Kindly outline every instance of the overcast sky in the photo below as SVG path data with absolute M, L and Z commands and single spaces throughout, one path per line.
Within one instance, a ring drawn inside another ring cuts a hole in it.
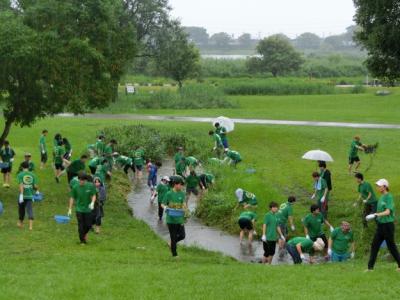
M 237 36 L 245 32 L 251 33 L 256 38 L 259 34 L 262 37 L 277 33 L 283 33 L 291 37 L 295 37 L 304 32 L 313 32 L 321 36 L 336 34 L 345 32 L 345 28 L 353 24 L 353 17 L 355 10 L 352 0 L 170 0 L 170 4 L 173 8 L 172 15 L 179 18 L 184 26 L 201 26 L 206 28 L 210 34 L 223 31 L 233 34 Z

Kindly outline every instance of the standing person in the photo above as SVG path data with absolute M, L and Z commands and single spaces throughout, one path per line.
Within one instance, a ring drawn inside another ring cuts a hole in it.
M 48 158 L 47 147 L 46 142 L 46 138 L 48 134 L 48 130 L 44 129 L 40 138 L 39 143 L 40 152 L 41 162 L 40 169 L 43 169 L 46 165 Z
M 184 179 L 178 176 L 176 176 L 172 182 L 173 186 L 172 190 L 166 193 L 163 208 L 166 209 L 170 208 L 175 209 L 181 209 L 186 210 L 185 197 L 185 193 L 182 191 L 184 183 Z M 173 257 L 178 257 L 177 248 L 177 243 L 185 238 L 184 216 L 178 217 L 170 216 L 167 210 L 167 215 L 166 222 L 169 230 L 170 236 L 170 244 L 171 252 Z
M 101 181 L 104 185 L 108 176 L 110 179 L 112 175 L 109 164 L 107 160 L 103 158 L 103 159 L 96 169 L 95 176 L 96 177 L 100 178 Z
M 23 166 L 24 162 L 27 162 L 29 166 L 29 169 L 27 169 L 31 172 L 35 171 L 35 164 L 32 162 L 31 157 L 31 153 L 25 153 L 24 158 L 24 160 L 20 165 L 18 169 L 18 174 L 23 171 Z
M 88 158 L 88 156 L 84 154 L 79 158 L 81 159 L 77 159 L 71 162 L 67 168 L 67 173 L 68 182 L 69 184 L 73 177 L 77 176 L 80 171 L 85 171 L 86 167 L 86 163 Z
M 154 163 L 156 164 L 151 163 L 149 167 L 147 184 L 150 189 L 152 194 L 153 194 L 154 191 L 156 186 L 157 186 L 157 178 L 158 168 L 159 168 L 163 165 L 159 162 Z
M 12 167 L 15 155 L 16 155 L 15 151 L 10 147 L 10 144 L 8 140 L 4 141 L 4 147 L 0 150 L 0 154 L 1 162 L 3 162 L 6 166 L 7 167 L 1 169 L 2 174 L 3 172 L 3 176 L 4 182 L 3 187 L 8 188 L 10 187 L 10 176 L 12 171 Z
M 355 246 L 353 232 L 351 231 L 351 227 L 349 223 L 345 221 L 342 221 L 341 226 L 334 229 L 334 231 L 332 232 L 328 242 L 328 254 L 330 257 L 332 262 L 340 262 L 348 260 L 350 258 L 354 258 L 355 254 Z
M 103 155 L 105 159 L 107 159 L 108 162 L 111 170 L 112 167 L 113 165 L 113 157 L 114 149 L 117 144 L 117 142 L 115 139 L 111 139 L 109 143 L 105 146 Z
M 318 163 L 320 171 L 320 177 L 326 181 L 328 189 L 328 192 L 331 192 L 332 190 L 332 178 L 330 170 L 327 169 L 327 167 L 326 162 L 322 161 L 319 161 Z
M 287 202 L 281 204 L 277 213 L 278 225 L 280 227 L 282 234 L 287 240 L 288 236 L 288 220 L 292 231 L 295 231 L 295 228 L 293 214 L 293 209 L 292 207 L 296 201 L 296 197 L 292 196 L 289 196 Z M 280 250 L 284 249 L 285 240 L 279 239 L 279 246 Z M 280 256 L 282 256 L 284 252 L 280 251 Z
M 133 154 L 133 159 L 136 171 L 137 171 L 136 174 L 135 173 L 137 179 L 141 179 L 142 177 L 143 171 L 143 167 L 145 163 L 145 158 L 144 160 L 145 153 L 143 148 L 139 146 L 140 147 L 137 147 Z
M 355 162 L 355 171 L 357 172 L 361 162 L 359 157 L 358 155 L 358 151 L 364 151 L 364 145 L 361 143 L 360 138 L 359 136 L 355 136 L 351 144 L 349 154 L 349 173 L 351 176 L 352 172 L 353 165 Z
M 180 161 L 176 164 L 175 169 L 175 174 L 184 178 L 186 175 L 186 170 L 187 166 L 186 163 L 186 159 L 185 157 L 181 157 Z
M 59 179 L 62 175 L 65 169 L 63 164 L 64 162 L 65 149 L 63 145 L 63 140 L 59 141 L 57 146 L 54 149 L 54 161 L 55 175 L 55 179 L 57 183 L 59 183 Z
M 368 226 L 367 222 L 365 218 L 367 215 L 375 213 L 377 209 L 377 199 L 374 191 L 370 183 L 364 181 L 364 176 L 360 173 L 356 173 L 355 176 L 356 180 L 358 184 L 358 188 L 359 196 L 358 201 L 362 201 L 364 205 L 363 213 L 362 216 L 362 220 L 364 228 L 367 228 Z
M 386 241 L 387 247 L 396 262 L 398 266 L 397 271 L 400 271 L 400 255 L 395 242 L 395 227 L 394 223 L 395 219 L 395 207 L 393 197 L 391 193 L 389 193 L 389 182 L 385 179 L 381 179 L 376 182 L 377 188 L 381 195 L 378 201 L 377 208 L 377 212 L 373 214 L 368 215 L 366 218 L 367 221 L 371 220 L 376 219 L 377 223 L 377 227 L 376 232 L 371 245 L 371 249 L 370 258 L 368 264 L 368 272 L 373 270 L 380 247 L 383 241 Z
M 221 155 L 221 154 L 224 150 L 224 148 L 221 137 L 218 134 L 211 130 L 210 132 L 209 130 L 209 136 L 213 137 L 214 143 L 213 151 L 217 153 L 216 154 L 219 158 Z
M 188 205 L 188 202 L 191 194 L 195 194 L 197 200 L 199 195 L 198 187 L 200 183 L 200 180 L 195 171 L 191 171 L 189 175 L 185 178 L 186 188 L 186 205 Z
M 62 135 L 60 133 L 56 133 L 53 140 L 53 145 L 54 147 L 58 146 L 61 141 L 62 143 Z
M 36 190 L 36 193 L 39 193 L 38 189 L 37 180 L 36 176 L 31 172 L 29 170 L 29 162 L 23 162 L 22 166 L 23 170 L 18 174 L 17 178 L 19 185 L 19 189 L 20 193 L 19 197 L 18 206 L 19 216 L 18 227 L 23 228 L 23 223 L 25 216 L 25 209 L 28 215 L 29 221 L 29 230 L 33 230 L 33 220 L 34 220 L 32 203 L 33 201 L 34 190 Z
M 329 191 L 327 183 L 325 179 L 321 178 L 319 173 L 317 172 L 313 172 L 312 175 L 314 182 L 314 193 L 311 198 L 311 199 L 315 199 L 320 211 L 324 216 L 326 219 L 328 214 L 328 209 Z
M 63 137 L 65 138 L 62 139 L 65 151 L 64 155 L 64 159 L 68 161 L 71 159 L 72 153 L 72 146 L 70 142 L 67 138 Z
M 305 258 L 304 253 L 310 254 L 310 263 L 313 263 L 312 254 L 316 251 L 321 251 L 324 249 L 325 245 L 324 241 L 320 238 L 318 238 L 313 242 L 311 239 L 303 237 L 295 237 L 288 241 L 286 245 L 286 249 L 293 260 L 294 264 L 301 264 Z
M 88 178 L 86 174 L 81 173 L 79 177 L 79 185 L 74 186 L 71 192 L 71 197 L 69 202 L 69 206 L 68 215 L 71 216 L 72 212 L 72 207 L 75 202 L 76 210 L 76 215 L 78 223 L 78 227 L 79 239 L 81 244 L 87 244 L 87 235 L 89 231 L 92 227 L 92 218 L 93 220 L 92 210 L 94 209 L 96 200 L 96 189 L 93 183 L 87 181 Z
M 239 188 L 235 191 L 235 195 L 238 201 L 238 205 L 243 205 L 244 208 L 257 207 L 257 200 L 255 194 L 248 192 L 240 188 Z
M 174 156 L 174 166 L 176 169 L 176 165 L 182 160 L 183 157 L 184 159 L 184 152 L 183 147 L 177 147 L 177 151 Z
M 103 156 L 106 144 L 105 146 L 105 144 L 104 139 L 105 141 L 105 136 L 101 134 L 100 134 L 95 144 L 95 151 L 98 157 L 99 155 L 99 157 Z
M 317 238 L 321 238 L 324 242 L 326 249 L 327 250 L 328 242 L 326 236 L 323 231 L 322 226 L 325 223 L 329 228 L 332 233 L 334 229 L 333 226 L 326 220 L 321 212 L 319 207 L 314 203 L 310 208 L 310 213 L 303 218 L 304 232 L 305 236 L 315 242 Z M 326 250 L 325 255 L 328 255 Z
M 100 229 L 102 224 L 102 219 L 104 216 L 104 207 L 106 200 L 106 190 L 104 185 L 99 178 L 95 177 L 94 179 L 94 183 L 96 190 L 96 199 L 95 206 L 93 212 L 93 225 L 95 225 L 95 233 L 98 234 L 100 233 Z
M 248 235 L 248 241 L 249 245 L 251 245 L 253 240 L 253 234 L 255 234 L 255 225 L 257 217 L 256 213 L 252 211 L 248 211 L 246 210 L 240 214 L 238 221 L 239 226 L 241 230 L 240 233 L 240 242 L 242 245 L 243 238 L 245 233 L 249 234 Z
M 271 265 L 274 254 L 275 254 L 276 244 L 279 235 L 284 241 L 282 233 L 278 225 L 276 214 L 278 210 L 278 204 L 275 202 L 271 202 L 269 205 L 270 211 L 265 215 L 264 222 L 262 230 L 262 237 L 264 253 L 262 261 L 265 265 L 267 263 Z
M 227 137 L 227 132 L 226 128 L 220 125 L 218 122 L 214 124 L 214 125 L 216 129 L 216 134 L 218 134 L 221 138 L 223 146 L 225 150 L 229 148 Z
M 225 153 L 224 151 L 225 157 L 224 162 L 225 162 L 232 165 L 236 167 L 237 164 L 242 161 L 242 158 L 239 152 L 232 150 L 225 149 Z
M 170 187 L 169 185 L 170 179 L 168 176 L 164 176 L 161 180 L 161 181 L 157 186 L 152 196 L 153 202 L 155 198 L 157 195 L 158 205 L 158 213 L 159 221 L 161 221 L 163 216 L 164 210 L 163 205 L 165 202 L 165 195 L 170 191 Z

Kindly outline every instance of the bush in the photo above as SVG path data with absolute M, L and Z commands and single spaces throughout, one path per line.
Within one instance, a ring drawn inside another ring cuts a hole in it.
M 135 105 L 137 108 L 152 109 L 195 109 L 218 108 L 232 108 L 238 106 L 228 101 L 221 90 L 213 86 L 204 84 L 191 84 L 186 86 L 185 86 L 176 92 L 169 90 L 162 90 L 146 96 L 142 96 L 136 100 Z
M 351 93 L 354 94 L 361 94 L 366 92 L 366 87 L 362 85 L 355 85 L 355 86 L 351 88 Z

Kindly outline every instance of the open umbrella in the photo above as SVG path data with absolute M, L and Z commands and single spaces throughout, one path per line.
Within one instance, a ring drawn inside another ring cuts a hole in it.
M 304 154 L 302 158 L 307 160 L 322 161 L 329 162 L 333 162 L 333 159 L 330 154 L 324 151 L 320 150 L 311 150 Z
M 234 129 L 234 121 L 229 118 L 222 116 L 221 116 L 217 118 L 213 121 L 213 125 L 214 127 L 215 123 L 219 123 L 222 127 L 225 127 L 227 132 L 232 132 Z

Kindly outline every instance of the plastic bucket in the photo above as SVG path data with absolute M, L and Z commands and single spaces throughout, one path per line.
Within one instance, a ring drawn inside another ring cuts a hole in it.
M 4 169 L 9 167 L 9 163 L 7 162 L 1 162 L 0 165 L 0 169 Z
M 55 221 L 60 224 L 66 224 L 70 222 L 70 217 L 66 216 L 65 216 L 58 215 L 54 216 Z
M 167 208 L 167 212 L 166 210 L 168 216 L 173 217 L 181 217 L 185 216 L 185 211 L 181 209 L 175 209 Z
M 40 194 L 34 194 L 33 196 L 33 200 L 36 202 L 40 202 L 42 201 L 44 197 L 42 193 L 38 193 Z

